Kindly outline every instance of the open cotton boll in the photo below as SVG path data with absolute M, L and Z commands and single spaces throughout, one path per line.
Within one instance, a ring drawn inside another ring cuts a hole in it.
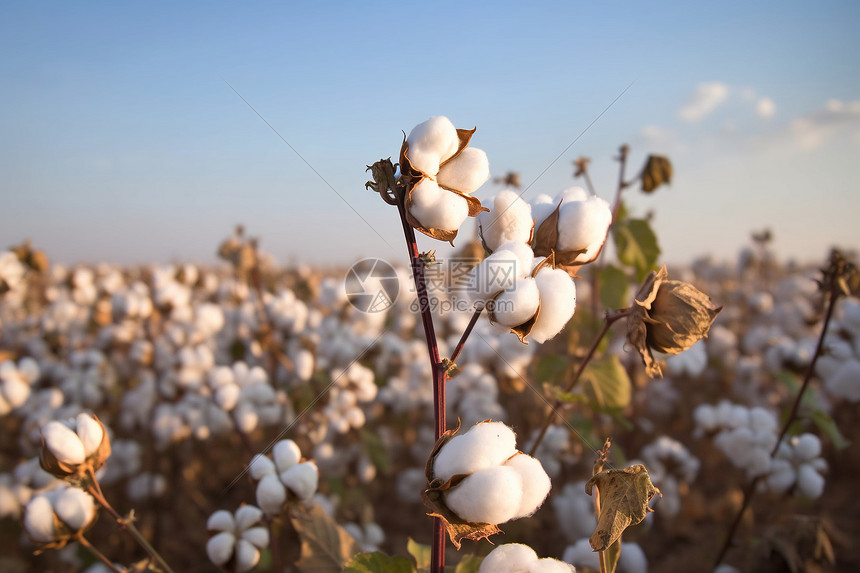
M 523 482 L 522 500 L 514 519 L 530 516 L 540 507 L 550 492 L 551 482 L 549 477 L 538 460 L 523 453 L 519 453 L 506 461 L 504 466 L 514 468 L 519 474 Z
M 299 446 L 291 439 L 278 441 L 274 446 L 272 451 L 275 464 L 279 472 L 283 472 L 298 464 L 301 458 L 301 452 Z
M 511 242 L 528 243 L 534 223 L 531 206 L 519 197 L 517 193 L 511 190 L 504 190 L 494 198 L 492 209 L 488 212 L 482 212 L 476 217 L 484 243 L 491 250 L 495 251 L 504 243 Z
M 787 460 L 779 459 L 774 459 L 771 465 L 771 472 L 766 476 L 765 481 L 767 489 L 775 493 L 785 493 L 793 486 L 796 480 L 796 471 Z
M 523 487 L 522 479 L 515 469 L 505 466 L 496 466 L 478 470 L 467 477 L 457 486 L 445 492 L 445 504 L 463 520 L 476 523 L 500 524 L 511 520 L 516 516 L 521 504 Z
M 436 179 L 439 185 L 446 188 L 456 190 L 466 194 L 471 194 L 484 184 L 490 177 L 489 165 L 487 155 L 483 150 L 471 147 L 466 147 L 455 157 L 440 167 Z
M 56 533 L 53 510 L 50 500 L 45 495 L 38 495 L 30 500 L 26 507 L 24 516 L 23 525 L 28 536 L 35 542 L 48 543 L 55 539 Z
M 86 458 L 86 452 L 83 443 L 77 434 L 67 426 L 60 422 L 56 421 L 49 421 L 42 429 L 42 436 L 45 441 L 45 445 L 54 456 L 61 462 L 71 465 L 75 465 L 82 464 Z
M 833 375 L 824 380 L 825 389 L 831 394 L 837 397 L 845 399 L 851 402 L 856 402 L 860 401 L 860 373 L 860 360 L 854 359 L 850 359 L 845 361 L 836 371 Z
M 584 200 L 578 201 L 565 201 L 560 208 L 558 226 L 559 235 L 557 245 L 559 250 L 579 250 L 586 249 L 584 253 L 578 256 L 576 260 L 589 261 L 595 257 L 605 241 L 607 233 L 612 217 L 611 207 L 607 201 L 597 196 L 591 196 Z
M 499 294 L 493 301 L 491 310 L 495 321 L 504 326 L 509 327 L 519 326 L 534 317 L 540 304 L 540 297 L 537 285 L 534 279 L 529 277 L 517 279 L 512 288 Z
M 529 335 L 535 342 L 542 343 L 552 338 L 561 331 L 574 314 L 576 305 L 576 288 L 573 280 L 564 270 L 545 267 L 539 271 L 535 279 L 540 295 L 541 310 Z
M 206 527 L 208 531 L 218 531 L 235 532 L 235 522 L 232 513 L 226 510 L 218 510 L 208 517 Z
M 305 501 L 311 499 L 316 491 L 318 483 L 319 473 L 317 466 L 314 461 L 308 461 L 296 465 L 287 470 L 280 475 L 281 480 L 300 500 Z
M 462 474 L 469 474 L 481 469 L 499 465 L 516 453 L 516 436 L 511 428 L 500 422 L 483 422 L 475 425 L 464 434 L 455 436 L 442 447 L 435 458 L 433 466 L 433 476 L 447 482 L 452 476 Z
M 249 472 L 253 480 L 261 480 L 265 475 L 274 474 L 276 473 L 275 463 L 269 458 L 261 454 L 255 454 L 250 463 L 249 464 Z
M 262 548 L 268 546 L 270 538 L 269 531 L 266 527 L 259 526 L 257 527 L 253 527 L 246 530 L 241 534 L 241 538 L 251 543 L 257 547 Z
M 414 127 L 410 132 L 407 138 L 408 150 L 407 155 L 413 167 L 429 175 L 435 175 L 439 171 L 440 163 L 451 157 L 459 147 L 459 138 L 455 127 L 447 117 L 437 115 Z
M 805 461 L 809 461 L 821 455 L 821 443 L 818 437 L 813 434 L 805 433 L 791 440 L 795 455 L 800 460 Z
M 571 202 L 584 201 L 588 199 L 592 196 L 586 189 L 580 186 L 573 186 L 563 190 L 557 194 L 552 204 L 557 205 L 560 201 L 566 203 Z
M 481 563 L 478 573 L 523 573 L 527 571 L 530 564 L 538 561 L 538 557 L 535 551 L 527 545 L 515 543 L 509 543 L 507 544 L 499 545 L 488 554 Z
M 88 457 L 96 452 L 101 444 L 104 435 L 104 431 L 101 425 L 91 416 L 85 413 L 80 413 L 76 418 L 76 432 L 84 447 L 85 456 Z
M 528 565 L 527 573 L 575 573 L 575 568 L 570 564 L 551 558 L 542 558 Z
M 263 513 L 261 509 L 252 505 L 243 505 L 235 511 L 235 520 L 237 531 L 243 531 L 251 527 L 263 518 Z
M 535 221 L 535 229 L 539 228 L 542 222 L 554 211 L 557 206 L 557 202 L 547 194 L 543 193 L 531 200 L 530 203 L 532 216 Z
M 54 501 L 53 505 L 54 511 L 60 520 L 73 531 L 79 531 L 91 522 L 95 516 L 95 503 L 93 498 L 82 490 L 70 487 L 64 489 L 57 497 Z

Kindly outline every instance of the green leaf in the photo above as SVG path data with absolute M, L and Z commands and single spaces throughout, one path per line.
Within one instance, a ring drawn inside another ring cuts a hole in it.
M 554 382 L 560 379 L 570 362 L 570 358 L 560 354 L 553 354 L 543 356 L 538 360 L 535 372 L 535 375 L 538 382 Z
M 850 446 L 851 442 L 842 435 L 833 419 L 823 411 L 819 410 L 811 413 L 811 418 L 821 432 L 827 435 L 836 449 L 841 450 Z
M 582 394 L 578 393 L 572 393 L 564 392 L 560 387 L 552 385 L 548 383 L 544 383 L 544 392 L 549 398 L 557 400 L 564 403 L 584 403 L 588 401 L 588 398 Z
M 605 551 L 605 560 L 607 573 L 615 573 L 618 561 L 621 555 L 621 536 L 616 541 L 609 546 Z
M 418 569 L 429 569 L 431 562 L 432 551 L 429 545 L 420 544 L 416 542 L 411 538 L 409 538 L 407 544 L 407 551 L 414 559 Z
M 618 258 L 621 263 L 636 269 L 637 281 L 641 282 L 649 272 L 656 269 L 657 260 L 661 252 L 656 237 L 647 220 L 639 219 L 631 219 L 617 223 L 611 228 Z
M 460 559 L 453 573 L 477 573 L 484 558 L 474 555 L 470 555 L 466 554 Z
M 629 282 L 626 273 L 621 269 L 612 265 L 608 265 L 600 270 L 599 280 L 600 290 L 600 302 L 604 309 L 621 309 L 630 306 L 629 293 Z
M 343 569 L 343 573 L 415 573 L 416 569 L 409 559 L 402 556 L 390 556 L 378 551 L 371 553 L 360 553 L 350 560 Z
M 296 565 L 302 573 L 339 573 L 350 559 L 359 553 L 359 548 L 355 540 L 340 526 L 317 505 L 304 512 L 298 512 L 290 517 L 290 522 L 301 540 L 300 558 Z
M 599 409 L 604 410 L 622 409 L 629 405 L 631 398 L 631 383 L 627 372 L 616 355 L 608 355 L 591 362 L 583 374 L 585 385 L 585 391 Z

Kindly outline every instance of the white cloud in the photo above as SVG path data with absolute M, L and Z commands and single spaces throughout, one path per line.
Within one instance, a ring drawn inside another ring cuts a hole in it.
M 776 108 L 775 104 L 772 99 L 766 97 L 762 97 L 758 99 L 755 107 L 756 115 L 761 118 L 769 118 L 773 116 L 776 112 Z
M 860 123 L 860 101 L 844 102 L 832 98 L 822 108 L 795 119 L 789 124 L 789 130 L 798 146 L 806 150 L 812 150 L 818 148 L 827 140 L 844 128 L 852 128 L 856 130 Z
M 715 110 L 720 105 L 725 102 L 729 94 L 729 86 L 721 82 L 714 82 L 701 83 L 694 92 L 689 97 L 685 106 L 679 110 L 678 114 L 681 119 L 688 122 L 696 122 L 700 121 Z

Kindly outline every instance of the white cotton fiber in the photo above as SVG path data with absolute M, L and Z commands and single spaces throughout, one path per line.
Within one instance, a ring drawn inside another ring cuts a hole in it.
M 244 505 L 237 509 L 235 513 L 235 521 L 237 531 L 244 531 L 262 519 L 263 513 L 260 508 L 252 505 Z
M 518 453 L 503 464 L 514 469 L 519 473 L 522 480 L 523 486 L 522 500 L 514 519 L 531 516 L 542 504 L 550 492 L 551 482 L 549 477 L 538 460 L 523 453 Z
M 797 469 L 797 487 L 800 494 L 804 497 L 811 499 L 816 499 L 822 495 L 825 483 L 823 476 L 819 473 L 809 464 L 803 463 Z
M 535 342 L 542 343 L 552 338 L 561 331 L 574 314 L 576 305 L 576 288 L 573 280 L 564 270 L 545 267 L 536 275 L 535 280 L 540 293 L 541 310 L 529 336 Z
M 771 472 L 766 476 L 765 481 L 768 490 L 775 493 L 785 493 L 793 486 L 796 480 L 796 471 L 787 460 L 779 459 L 774 459 L 771 465 Z
M 424 173 L 435 176 L 439 169 L 440 163 L 451 157 L 457 150 L 459 146 L 459 140 L 456 129 L 447 117 L 440 116 L 431 118 L 413 128 L 407 138 L 408 150 L 408 157 L 413 166 Z
M 241 534 L 241 538 L 244 539 L 259 548 L 263 548 L 269 545 L 270 538 L 269 531 L 266 527 L 259 526 L 253 527 L 246 530 Z
M 60 520 L 73 531 L 79 531 L 91 521 L 95 516 L 95 503 L 93 497 L 81 490 L 76 488 L 66 488 L 58 495 L 53 504 L 54 510 Z
M 560 208 L 559 217 L 559 235 L 557 245 L 559 251 L 586 249 L 585 253 L 578 256 L 577 261 L 588 262 L 595 258 L 604 242 L 612 218 L 611 207 L 607 201 L 597 196 L 591 196 L 581 201 L 565 201 Z
M 235 530 L 235 522 L 232 513 L 226 510 L 218 510 L 208 517 L 206 527 L 208 531 L 224 531 L 233 533 Z
M 618 570 L 622 573 L 648 573 L 648 564 L 646 555 L 638 543 L 621 543 L 621 557 L 618 564 Z
M 521 504 L 523 483 L 519 473 L 512 468 L 504 466 L 495 466 L 476 471 L 463 480 L 459 485 L 447 491 L 445 497 L 445 504 L 461 518 L 470 522 L 479 523 L 500 524 L 515 518 Z
M 510 543 L 501 545 L 492 550 L 484 559 L 479 568 L 478 573 L 526 573 L 530 564 L 538 561 L 538 557 L 535 551 L 527 545 L 515 543 Z
M 480 232 L 484 242 L 490 250 L 495 251 L 503 244 L 511 241 L 521 243 L 528 243 L 534 223 L 531 206 L 519 197 L 517 192 L 510 190 L 504 190 L 495 197 L 490 211 L 480 213 L 477 217 Z
M 517 279 L 512 287 L 499 294 L 493 301 L 491 310 L 496 321 L 503 326 L 510 327 L 518 326 L 532 319 L 539 307 L 540 297 L 536 281 L 530 277 Z
M 573 186 L 563 190 L 557 194 L 553 202 L 556 206 L 561 200 L 565 203 L 581 201 L 584 201 L 591 197 L 590 193 L 584 188 L 580 186 Z
M 535 233 L 539 229 L 541 225 L 549 215 L 551 215 L 558 205 L 558 202 L 548 195 L 546 194 L 540 194 L 531 201 L 530 202 L 532 216 L 535 222 Z
M 468 216 L 468 204 L 464 198 L 453 193 L 440 188 L 435 181 L 425 178 L 418 183 L 412 190 L 409 208 L 410 213 L 423 227 L 447 230 L 455 230 L 459 228 Z
M 575 573 L 575 568 L 570 564 L 551 558 L 542 558 L 528 565 L 527 573 Z
M 279 440 L 273 447 L 272 452 L 275 464 L 279 472 L 283 472 L 298 464 L 301 459 L 301 452 L 299 446 L 291 439 Z
M 96 452 L 101 444 L 104 434 L 102 427 L 91 415 L 84 413 L 80 413 L 76 418 L 76 432 L 84 447 L 85 455 L 88 457 Z
M 590 546 L 588 538 L 578 539 L 575 544 L 567 547 L 563 555 L 563 560 L 576 566 L 589 568 L 596 571 L 600 571 L 599 558 L 598 553 L 593 551 Z
M 236 552 L 236 562 L 235 569 L 236 573 L 243 573 L 251 570 L 256 566 L 260 559 L 260 551 L 255 546 L 245 539 L 239 539 L 236 545 L 235 554 Z
M 280 475 L 281 480 L 300 500 L 305 501 L 311 499 L 316 491 L 318 485 L 319 471 L 314 461 L 308 461 L 296 465 L 287 470 Z
M 468 293 L 474 303 L 486 304 L 489 299 L 500 292 L 512 287 L 516 279 L 524 274 L 521 270 L 521 263 L 515 253 L 505 248 L 501 248 L 487 257 L 470 271 L 468 283 L 471 287 Z
M 254 480 L 260 480 L 263 476 L 276 473 L 275 463 L 269 458 L 261 454 L 255 454 L 250 463 L 249 464 L 249 473 Z
M 487 155 L 483 150 L 472 147 L 466 147 L 455 157 L 440 167 L 436 179 L 439 185 L 449 189 L 453 189 L 466 194 L 471 194 L 484 184 L 490 177 L 489 165 Z
M 834 396 L 845 399 L 851 402 L 856 402 L 860 401 L 860 360 L 854 359 L 850 359 L 845 361 L 832 376 L 828 377 L 824 382 L 825 389 Z
M 481 469 L 499 465 L 516 453 L 516 437 L 512 429 L 500 422 L 485 422 L 477 424 L 461 435 L 454 437 L 441 448 L 434 462 L 433 471 L 433 476 L 447 482 L 453 475 L 464 474 L 469 474 Z
M 232 556 L 236 540 L 233 534 L 228 532 L 222 532 L 209 539 L 206 546 L 207 555 L 212 563 L 219 566 L 225 565 Z
M 796 458 L 803 461 L 810 461 L 821 455 L 821 443 L 818 437 L 813 434 L 805 433 L 791 440 L 791 444 L 793 447 Z
M 49 451 L 61 462 L 72 465 L 77 465 L 85 462 L 86 454 L 84 445 L 76 433 L 67 426 L 57 421 L 49 421 L 42 429 L 42 436 Z
M 285 487 L 277 475 L 273 474 L 267 474 L 262 477 L 259 482 L 256 489 L 256 501 L 258 506 L 268 515 L 276 515 L 280 513 L 283 505 L 286 502 L 287 494 Z

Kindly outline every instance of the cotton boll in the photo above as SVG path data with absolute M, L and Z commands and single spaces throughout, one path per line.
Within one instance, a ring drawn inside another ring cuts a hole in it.
M 522 324 L 532 319 L 537 311 L 540 303 L 540 298 L 537 285 L 534 279 L 528 277 L 519 279 L 515 282 L 512 288 L 501 293 L 492 301 L 491 311 L 495 320 L 500 324 L 507 327 L 514 327 Z
M 241 391 L 240 387 L 237 384 L 229 383 L 221 386 L 216 389 L 214 398 L 219 407 L 225 411 L 230 411 L 235 407 L 238 402 Z
M 49 421 L 42 429 L 42 436 L 45 441 L 45 447 L 61 462 L 71 465 L 78 465 L 84 462 L 86 458 L 86 452 L 83 444 L 77 434 L 67 426 L 57 421 Z
M 775 493 L 785 493 L 793 486 L 796 480 L 796 472 L 789 462 L 783 459 L 776 459 L 772 461 L 771 472 L 766 476 L 765 481 L 768 489 Z
M 455 230 L 459 228 L 468 216 L 468 203 L 464 198 L 453 193 L 440 188 L 435 181 L 425 178 L 420 181 L 413 189 L 410 196 L 409 210 L 411 214 L 423 227 L 447 230 Z
M 754 407 L 749 411 L 750 427 L 754 432 L 774 433 L 777 427 L 777 421 L 775 416 L 769 411 L 760 407 Z
M 459 147 L 459 139 L 456 129 L 447 117 L 439 116 L 431 118 L 413 128 L 407 138 L 408 150 L 407 155 L 413 167 L 426 174 L 435 175 L 439 170 L 440 163 L 451 157 Z
M 816 499 L 822 495 L 825 483 L 824 477 L 819 473 L 809 464 L 803 463 L 797 469 L 797 485 L 798 493 L 804 497 L 811 499 Z
M 695 408 L 693 416 L 697 428 L 707 432 L 714 430 L 718 427 L 717 418 L 714 408 L 708 404 L 703 404 Z
M 549 477 L 538 460 L 523 453 L 519 453 L 505 462 L 505 466 L 515 469 L 519 474 L 522 480 L 523 488 L 521 504 L 514 518 L 517 519 L 530 516 L 540 507 L 550 492 L 551 482 Z
M 437 179 L 439 185 L 449 189 L 453 189 L 469 195 L 475 191 L 489 179 L 490 173 L 487 155 L 483 150 L 471 147 L 466 147 L 457 156 L 443 164 L 439 169 Z
M 93 498 L 82 490 L 70 487 L 62 490 L 54 501 L 53 506 L 54 511 L 60 520 L 73 531 L 79 531 L 91 522 L 95 516 L 95 503 Z
M 104 435 L 104 431 L 101 425 L 91 416 L 85 413 L 81 413 L 76 418 L 76 432 L 84 447 L 86 457 L 88 457 L 96 452 L 101 444 Z
M 263 518 L 263 513 L 261 509 L 252 505 L 245 505 L 236 510 L 235 517 L 236 527 L 238 531 L 243 531 L 251 527 Z
M 860 360 L 855 359 L 851 359 L 844 362 L 835 373 L 824 381 L 824 385 L 827 391 L 834 396 L 842 398 L 852 402 L 856 402 L 860 401 Z
M 586 250 L 576 258 L 581 261 L 591 261 L 596 257 L 606 238 L 607 231 L 612 219 L 611 207 L 607 201 L 597 196 L 591 196 L 581 201 L 565 201 L 560 208 L 558 227 L 559 233 L 557 246 L 559 250 Z
M 287 493 L 283 483 L 276 474 L 267 474 L 262 477 L 257 485 L 256 494 L 257 505 L 268 515 L 274 515 L 278 514 L 286 501 Z
M 635 543 L 621 543 L 621 557 L 618 564 L 618 573 L 648 573 L 648 564 L 646 556 L 639 544 Z
M 576 289 L 573 279 L 563 270 L 544 267 L 535 277 L 535 281 L 540 293 L 541 309 L 529 336 L 535 342 L 542 343 L 552 338 L 562 330 L 575 312 L 576 300 Z
M 523 573 L 527 571 L 530 564 L 538 561 L 538 557 L 535 551 L 527 545 L 514 543 L 500 545 L 491 551 L 484 559 L 479 568 L 478 573 Z
M 520 259 L 514 251 L 508 249 L 506 244 L 487 257 L 470 271 L 468 283 L 471 287 L 468 292 L 474 303 L 485 304 L 493 296 L 512 287 L 516 279 L 525 275 L 527 271 L 522 267 Z
M 447 482 L 453 475 L 464 474 L 469 474 L 481 469 L 499 465 L 516 453 L 516 437 L 512 429 L 500 422 L 486 422 L 475 425 L 464 434 L 452 438 L 441 448 L 434 462 L 433 469 L 433 476 Z
M 269 530 L 265 527 L 257 526 L 259 527 L 253 527 L 246 530 L 241 534 L 241 538 L 251 543 L 258 548 L 262 548 L 268 546 L 270 541 Z
M 523 278 L 530 275 L 535 261 L 534 254 L 531 248 L 527 243 L 515 241 L 509 241 L 499 246 L 500 250 L 508 251 L 514 255 L 516 259 L 516 266 L 515 271 L 517 277 Z
M 488 212 L 482 212 L 477 217 L 477 222 L 484 242 L 490 250 L 495 251 L 504 243 L 511 242 L 528 243 L 534 223 L 530 205 L 520 198 L 516 192 L 509 190 L 504 190 L 494 198 L 492 209 Z
M 211 562 L 216 565 L 221 566 L 225 565 L 232 556 L 236 540 L 233 534 L 228 532 L 221 532 L 209 539 L 206 546 L 207 555 Z
M 54 520 L 53 508 L 49 499 L 43 495 L 39 495 L 30 500 L 26 507 L 24 516 L 23 525 L 26 532 L 31 539 L 36 542 L 47 543 L 53 541 L 56 535 Z
M 315 364 L 313 353 L 306 349 L 302 349 L 297 354 L 294 360 L 295 366 L 295 371 L 296 375 L 301 381 L 306 382 L 313 376 L 314 368 L 314 362 Z
M 263 476 L 276 473 L 275 463 L 269 458 L 261 454 L 256 454 L 249 464 L 249 472 L 253 480 L 260 480 Z
M 515 469 L 504 466 L 496 466 L 479 470 L 466 477 L 458 486 L 447 491 L 445 495 L 445 504 L 461 518 L 469 522 L 496 524 L 505 523 L 516 516 L 522 502 L 523 484 L 522 479 Z
M 553 202 L 557 205 L 561 200 L 565 203 L 586 201 L 591 195 L 586 189 L 580 186 L 572 186 L 561 191 L 555 198 Z
M 280 475 L 281 480 L 301 501 L 306 501 L 312 498 L 317 488 L 319 476 L 319 472 L 315 462 L 309 461 L 295 465 Z
M 551 558 L 542 558 L 528 565 L 527 573 L 575 573 L 575 568 L 570 564 Z

